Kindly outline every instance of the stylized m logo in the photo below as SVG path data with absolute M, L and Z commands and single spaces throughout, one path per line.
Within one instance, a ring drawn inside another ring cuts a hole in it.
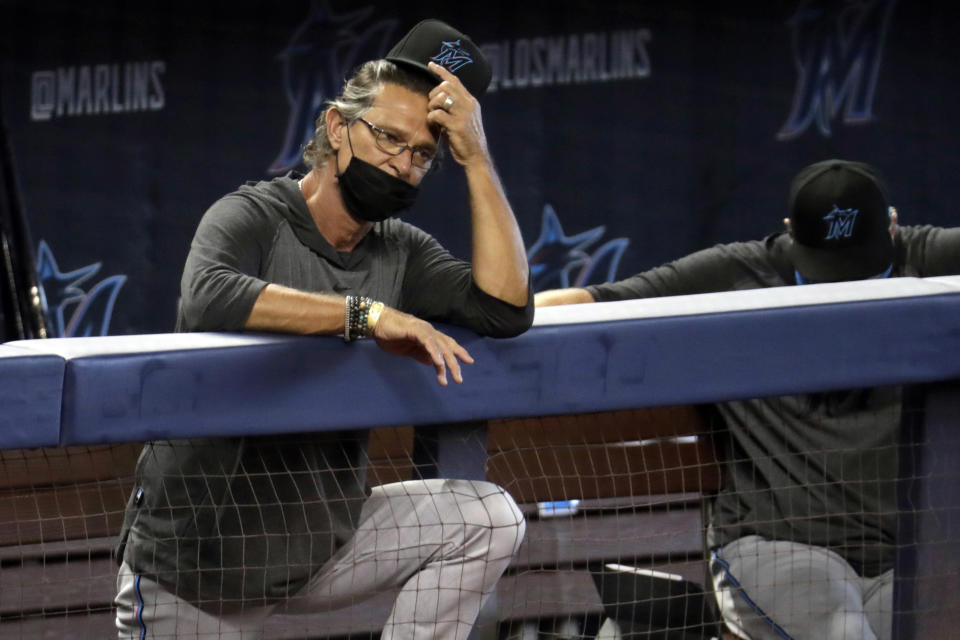
M 443 41 L 440 52 L 430 59 L 454 73 L 465 65 L 473 63 L 473 60 L 467 51 L 460 49 L 461 42 L 459 39 L 455 41 Z
M 856 218 L 859 212 L 859 209 L 838 209 L 835 204 L 833 210 L 823 219 L 829 222 L 828 232 L 825 238 L 827 240 L 852 237 Z
M 296 30 L 285 48 L 278 56 L 282 70 L 285 97 L 289 105 L 289 115 L 283 142 L 280 151 L 267 170 L 273 174 L 280 174 L 300 165 L 303 148 L 314 136 L 317 116 L 322 112 L 327 100 L 337 95 L 342 81 L 356 65 L 366 60 L 376 59 L 389 48 L 397 21 L 389 18 L 368 23 L 368 18 L 376 14 L 372 5 L 358 7 L 345 14 L 334 14 L 327 0 L 312 0 L 308 16 Z
M 801 5 L 789 21 L 793 34 L 794 58 L 798 73 L 791 113 L 777 135 L 778 140 L 788 140 L 799 136 L 815 121 L 820 132 L 825 136 L 831 135 L 831 122 L 843 108 L 843 122 L 849 124 L 863 123 L 872 120 L 874 95 L 889 21 L 895 0 L 850 1 L 810 0 Z

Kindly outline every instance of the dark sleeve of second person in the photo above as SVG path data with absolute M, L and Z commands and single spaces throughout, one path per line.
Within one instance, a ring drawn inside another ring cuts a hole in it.
M 193 238 L 181 281 L 181 296 L 177 330 L 182 331 L 235 331 L 242 330 L 260 292 L 268 283 L 257 275 L 268 251 L 273 231 L 266 216 L 248 199 L 237 195 L 229 195 L 216 202 L 204 215 Z
M 585 287 L 597 302 L 717 292 L 784 284 L 775 269 L 764 259 L 765 251 L 763 243 L 758 241 L 720 245 L 697 252 L 655 268 L 616 282 L 593 285 Z
M 429 321 L 447 322 L 468 328 L 481 335 L 500 338 L 513 337 L 526 331 L 532 324 L 534 311 L 532 289 L 528 291 L 527 305 L 516 306 L 489 295 L 478 287 L 473 278 L 471 264 L 454 257 L 433 238 L 420 230 L 411 227 L 412 233 L 410 258 L 402 284 L 401 310 Z
M 921 277 L 929 277 L 953 275 L 960 275 L 960 228 L 943 228 L 924 225 L 912 227 L 902 227 L 900 232 L 905 250 L 906 274 Z

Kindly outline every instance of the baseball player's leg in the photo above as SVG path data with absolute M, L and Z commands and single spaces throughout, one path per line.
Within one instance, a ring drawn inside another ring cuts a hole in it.
M 893 569 L 873 578 L 866 578 L 862 580 L 863 590 L 864 612 L 878 640 L 890 640 L 892 635 L 894 575 Z
M 877 638 L 867 621 L 864 611 L 861 579 L 845 560 L 835 553 L 824 548 L 785 541 L 769 541 L 757 536 L 747 536 L 723 547 L 714 557 L 712 563 L 721 611 L 731 627 L 742 631 L 753 640 L 820 640 L 824 638 L 842 638 L 846 640 L 873 640 Z
M 508 565 L 523 537 L 525 525 L 522 515 L 512 498 L 496 485 L 484 482 L 438 479 L 398 483 L 376 487 L 364 507 L 358 529 L 352 539 L 311 581 L 307 589 L 290 600 L 285 607 L 286 612 L 331 610 L 361 600 L 386 589 L 400 587 L 400 592 L 384 628 L 382 637 L 393 640 L 419 638 L 464 639 L 469 633 L 484 600 Z
M 201 610 L 166 590 L 148 578 L 136 575 L 125 561 L 118 572 L 116 603 L 117 608 L 116 621 L 119 640 L 258 640 L 262 637 L 263 621 L 269 612 L 269 608 L 257 608 L 241 613 L 221 615 L 214 615 Z

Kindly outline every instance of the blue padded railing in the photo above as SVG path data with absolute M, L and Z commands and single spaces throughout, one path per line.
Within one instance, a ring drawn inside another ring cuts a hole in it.
M 256 334 L 171 334 L 16 341 L 0 346 L 0 449 L 147 440 L 159 438 L 286 432 L 411 424 L 424 425 L 507 417 L 534 416 L 678 404 L 896 383 L 917 383 L 960 378 L 960 277 L 933 279 L 900 279 L 771 289 L 540 309 L 533 329 L 509 341 L 483 338 L 453 327 L 444 327 L 472 353 L 477 363 L 464 369 L 464 385 L 438 386 L 432 368 L 381 351 L 371 340 L 347 344 L 336 338 Z

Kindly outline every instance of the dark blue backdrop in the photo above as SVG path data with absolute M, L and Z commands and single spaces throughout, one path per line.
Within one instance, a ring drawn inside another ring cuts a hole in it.
M 830 156 L 874 162 L 885 174 L 903 222 L 954 225 L 958 186 L 958 43 L 954 10 L 888 0 L 849 2 L 555 2 L 546 11 L 531 3 L 450 4 L 298 0 L 270 8 L 264 2 L 3 2 L 2 110 L 10 130 L 27 215 L 55 331 L 75 334 L 160 332 L 172 329 L 180 272 L 195 224 L 212 201 L 244 181 L 272 176 L 294 163 L 317 104 L 331 95 L 354 63 L 383 54 L 415 21 L 431 16 L 448 20 L 484 47 L 496 68 L 492 90 L 483 101 L 487 137 L 535 264 L 538 289 L 622 277 L 714 243 L 759 237 L 781 226 L 789 178 L 800 166 Z M 422 199 L 406 218 L 433 233 L 457 255 L 469 257 L 468 215 L 463 177 L 452 163 L 426 183 Z

